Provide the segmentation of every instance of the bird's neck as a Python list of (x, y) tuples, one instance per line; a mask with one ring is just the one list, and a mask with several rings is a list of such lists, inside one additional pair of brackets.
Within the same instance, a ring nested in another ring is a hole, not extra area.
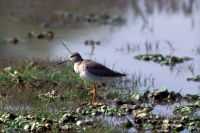
[(74, 67), (79, 66), (82, 62), (82, 60), (74, 62)]
[(80, 56), (78, 59), (77, 57), (74, 61), (74, 63), (78, 63), (83, 61), (83, 60)]
[(76, 60), (75, 59), (74, 64), (78, 64), (82, 62), (84, 60), (80, 59), (82, 60)]
[(81, 69), (80, 65), (82, 61), (78, 61), (80, 62), (74, 62), (74, 69), (77, 74), (80, 74), (80, 69)]

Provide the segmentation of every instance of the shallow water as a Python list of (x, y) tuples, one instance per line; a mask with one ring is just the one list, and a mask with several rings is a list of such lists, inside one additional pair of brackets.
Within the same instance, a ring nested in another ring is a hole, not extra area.
[[(21, 41), (16, 45), (6, 43), (2, 41), (0, 46), (1, 50), (0, 55), (0, 59), (17, 59), (37, 57), (55, 59), (65, 58), (69, 55), (67, 51), (59, 41), (64, 41), (71, 51), (79, 51), (84, 58), (89, 58), (105, 64), (110, 67), (119, 71), (123, 70), (129, 75), (136, 73), (140, 73), (143, 75), (152, 75), (155, 79), (155, 88), (166, 87), (170, 90), (174, 90), (183, 94), (200, 94), (200, 83), (189, 82), (185, 79), (192, 74), (187, 67), (192, 66), (194, 70), (194, 74), (200, 74), (200, 54), (194, 51), (200, 46), (200, 41), (199, 37), (200, 31), (199, 1), (195, 1), (195, 3), (187, 7), (191, 7), (192, 11), (188, 13), (181, 7), (190, 3), (188, 0), (181, 2), (177, 0), (174, 4), (177, 9), (174, 9), (172, 5), (163, 5), (163, 10), (159, 12), (159, 7), (155, 6), (160, 2), (156, 2), (149, 6), (154, 10), (150, 13), (145, 5), (150, 3), (143, 1), (131, 2), (120, 7), (118, 2), (115, 7), (122, 10), (124, 14), (123, 16), (126, 20), (126, 22), (120, 25), (108, 25), (86, 24), (86, 25), (70, 27), (68, 26), (56, 28), (42, 28), (34, 24), (21, 21), (17, 19), (19, 17), (12, 17), (6, 12), (8, 14), (2, 14), (6, 11), (3, 10), (1, 14), (1, 40), (10, 36), (17, 36)], [(176, 66), (173, 70), (167, 67), (151, 62), (136, 61), (133, 57), (138, 54), (144, 54), (146, 53), (160, 53), (166, 55), (170, 54), (178, 56), (188, 56), (193, 58), (193, 60), (183, 64)], [(55, 39), (51, 41), (49, 40), (35, 40), (37, 39), (29, 40), (27, 37), (27, 33), (32, 30), (37, 31), (45, 31), (52, 30), (55, 34)], [(101, 41), (100, 45), (95, 46), (93, 53), (91, 53), (92, 47), (84, 45), (85, 40), (90, 40)], [(14, 6), (9, 10), (12, 11), (16, 8), (16, 11), (26, 14), (26, 10), (23, 11)], [(145, 45), (148, 43), (152, 45), (152, 49), (149, 51)], [(136, 3), (141, 12), (136, 12), (135, 8)], [(24, 5), (30, 13), (28, 6)], [(93, 9), (89, 9), (85, 12), (89, 12)], [(30, 10), (34, 13), (34, 9)], [(35, 14), (39, 14), (35, 10)], [(109, 13), (111, 11), (107, 9)], [(155, 89), (153, 86), (151, 89)]]

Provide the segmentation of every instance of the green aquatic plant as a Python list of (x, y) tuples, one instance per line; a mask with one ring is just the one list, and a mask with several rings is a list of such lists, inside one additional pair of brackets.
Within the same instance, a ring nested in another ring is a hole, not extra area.
[(146, 54), (142, 55), (143, 54), (135, 56), (135, 59), (140, 60), (149, 61), (153, 61), (162, 65), (170, 66), (174, 66), (174, 65), (188, 61), (192, 59), (193, 58), (188, 57), (184, 56), (186, 57), (179, 57), (173, 56), (167, 55), (169, 56), (164, 56), (160, 54)]
[(200, 82), (200, 75), (195, 75), (191, 77), (188, 77), (187, 80), (190, 81)]

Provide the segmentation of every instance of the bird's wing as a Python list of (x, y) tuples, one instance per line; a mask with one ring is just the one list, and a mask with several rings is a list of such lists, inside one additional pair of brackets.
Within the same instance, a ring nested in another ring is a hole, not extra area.
[(126, 75), (112, 70), (101, 64), (90, 60), (85, 60), (83, 61), (85, 64), (86, 68), (91, 74), (102, 77), (115, 77), (124, 76)]

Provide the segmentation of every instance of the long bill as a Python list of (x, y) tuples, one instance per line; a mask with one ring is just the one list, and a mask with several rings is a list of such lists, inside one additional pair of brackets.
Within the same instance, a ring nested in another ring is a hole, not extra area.
[(57, 64), (58, 65), (60, 65), (70, 60), (68, 59), (65, 60)]

